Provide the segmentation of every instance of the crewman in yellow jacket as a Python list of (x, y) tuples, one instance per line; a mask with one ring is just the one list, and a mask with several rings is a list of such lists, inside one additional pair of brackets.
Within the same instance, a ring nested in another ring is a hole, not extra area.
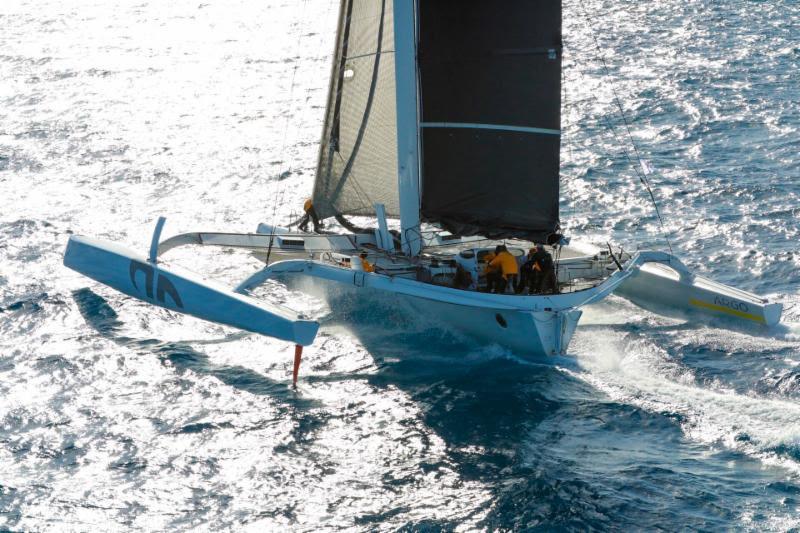
[(367, 257), (367, 252), (362, 252), (360, 255), (361, 262), (362, 264), (362, 268), (364, 272), (369, 272), (371, 273), (375, 271), (374, 265), (368, 262)]
[(498, 245), (495, 250), (494, 257), (488, 261), (486, 269), (487, 279), (487, 287), (489, 292), (505, 293), (506, 288), (509, 281), (512, 283), (512, 289), (515, 289), (516, 282), (519, 272), (519, 268), (516, 259), (507, 249), (504, 245)]
[(305, 213), (298, 225), (298, 230), (306, 232), (309, 222), (313, 222), (314, 231), (318, 233), (320, 232), (322, 226), (314, 207), (311, 198), (304, 201), (304, 211)]

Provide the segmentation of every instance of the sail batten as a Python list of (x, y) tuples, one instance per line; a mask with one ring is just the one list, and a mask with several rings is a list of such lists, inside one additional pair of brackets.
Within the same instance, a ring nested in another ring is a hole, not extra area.
[(543, 134), (548, 135), (561, 135), (561, 131), (552, 129), (518, 126), (494, 124), (461, 123), (443, 122), (423, 122), (420, 127), (427, 128), (454, 128), (475, 129), (498, 130), (512, 131)]

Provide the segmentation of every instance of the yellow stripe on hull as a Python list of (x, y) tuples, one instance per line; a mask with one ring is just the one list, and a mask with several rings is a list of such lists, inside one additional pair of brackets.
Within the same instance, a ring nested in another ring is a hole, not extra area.
[(749, 320), (761, 323), (766, 323), (764, 317), (723, 306), (695, 299), (690, 299), (689, 303), (694, 306), (716, 311)]

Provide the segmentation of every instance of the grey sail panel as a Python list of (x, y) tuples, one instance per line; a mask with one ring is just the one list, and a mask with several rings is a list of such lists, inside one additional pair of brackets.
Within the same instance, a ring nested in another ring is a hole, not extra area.
[(497, 237), (521, 237), (542, 241), (558, 230), (559, 221), (559, 175), (561, 80), (561, 0), (504, 0), (498, 3), (479, 0), (425, 0), (419, 4), (419, 58), (422, 117), (422, 187), (421, 212), (425, 220), (439, 223), (456, 234), (467, 235), (476, 234)]
[(331, 83), (313, 197), (315, 208), (320, 217), (325, 218), (339, 214), (362, 215), (374, 215), (374, 203), (383, 203), (390, 216), (398, 216), (396, 116), (393, 16), (392, 0), (343, 0), (341, 10)]

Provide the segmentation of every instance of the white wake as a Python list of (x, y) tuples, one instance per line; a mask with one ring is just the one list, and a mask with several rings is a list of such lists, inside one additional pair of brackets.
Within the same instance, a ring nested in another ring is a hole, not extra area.
[(682, 430), (688, 439), (707, 444), (712, 448), (721, 447), (743, 453), (767, 464), (783, 467), (800, 477), (800, 403), (791, 399), (772, 398), (732, 391), (723, 384), (713, 385), (698, 385), (693, 371), (671, 358), (665, 350), (643, 335), (621, 331), (611, 326), (617, 322), (612, 315), (608, 328), (601, 327), (598, 316), (590, 317), (595, 326), (576, 335), (572, 348), (578, 359), (577, 371), (566, 370), (602, 391), (616, 401), (637, 406), (650, 412), (679, 414), (681, 418)]

